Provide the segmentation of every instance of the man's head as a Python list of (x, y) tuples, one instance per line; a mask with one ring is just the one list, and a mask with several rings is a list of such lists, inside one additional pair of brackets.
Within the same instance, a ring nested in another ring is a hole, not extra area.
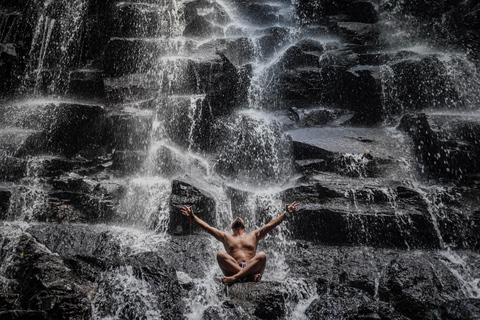
[(244, 219), (242, 219), (238, 217), (234, 219), (232, 223), (232, 229), (243, 229), (245, 228), (245, 224), (243, 220)]

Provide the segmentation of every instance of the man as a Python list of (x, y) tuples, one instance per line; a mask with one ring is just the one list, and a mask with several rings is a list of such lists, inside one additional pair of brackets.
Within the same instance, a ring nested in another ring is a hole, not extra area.
[(286, 206), (286, 211), (282, 214), (272, 220), (264, 226), (256, 230), (246, 233), (244, 221), (238, 217), (233, 220), (231, 227), (233, 234), (221, 231), (209, 225), (194, 214), (191, 207), (185, 206), (181, 209), (182, 214), (189, 217), (223, 244), (226, 252), (220, 251), (217, 254), (217, 260), (220, 267), (225, 276), (222, 279), (222, 284), (229, 285), (242, 280), (251, 281), (259, 281), (263, 274), (266, 264), (266, 255), (263, 251), (256, 254), (258, 242), (271, 230), (277, 226), (295, 211), (298, 204), (296, 201), (291, 204)]

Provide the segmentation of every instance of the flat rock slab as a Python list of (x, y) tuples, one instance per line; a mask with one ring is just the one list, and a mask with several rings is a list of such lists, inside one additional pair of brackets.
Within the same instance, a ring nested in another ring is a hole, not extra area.
[(324, 127), (316, 128), (304, 128), (290, 131), (289, 133), (293, 140), (296, 141), (309, 144), (333, 153), (345, 154), (348, 153), (365, 153), (369, 151), (373, 156), (384, 158), (392, 157), (397, 158), (405, 155), (405, 147), (399, 145), (398, 139), (392, 139), (392, 135), (401, 134), (388, 129), (380, 128), (372, 128)]

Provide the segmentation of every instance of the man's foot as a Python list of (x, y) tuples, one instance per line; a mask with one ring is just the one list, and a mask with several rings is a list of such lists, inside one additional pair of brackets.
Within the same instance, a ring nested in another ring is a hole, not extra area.
[(225, 276), (221, 278), (223, 284), (229, 286), (235, 283), (236, 281), (237, 283), (237, 279), (233, 277), (234, 276), (228, 277)]
[(262, 275), (263, 274), (255, 274), (254, 277), (254, 282), (258, 282), (261, 281)]

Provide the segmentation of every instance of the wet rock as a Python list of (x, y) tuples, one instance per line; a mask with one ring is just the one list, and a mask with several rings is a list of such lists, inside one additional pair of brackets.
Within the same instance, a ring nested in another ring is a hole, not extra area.
[(275, 23), (279, 21), (279, 12), (280, 8), (279, 7), (267, 4), (255, 3), (249, 3), (241, 10), (247, 15), (247, 19), (252, 23), (258, 25), (266, 25)]
[[(429, 311), (438, 307), (460, 294), (460, 287), (457, 279), (448, 268), (439, 261), (427, 255), (419, 253), (416, 259), (411, 259), (410, 256), (403, 254), (389, 263), (381, 280), (379, 288), (380, 299), (383, 301), (391, 301), (396, 311), (410, 318), (417, 319), (423, 319)], [(428, 295), (428, 299), (424, 298)]]
[(103, 71), (99, 70), (77, 70), (70, 73), (70, 77), (68, 93), (76, 97), (84, 98), (97, 99), (103, 99), (105, 96), (105, 91), (103, 77)]
[[(356, 245), (361, 244), (379, 247), (410, 248), (414, 247), (419, 248), (439, 248), (440, 245), (434, 227), (429, 219), (422, 215), (410, 215), (408, 223), (393, 215), (387, 214), (349, 216), (347, 212), (336, 211), (328, 206), (325, 208), (313, 208), (308, 205), (309, 209), (300, 209), (301, 214), (295, 216), (288, 224), (294, 238), (304, 240), (313, 241), (319, 243), (333, 245)], [(295, 197), (298, 201), (302, 201), (300, 197)]]
[(447, 5), (448, 1), (444, 0), (437, 1), (433, 5), (429, 1), (421, 0), (418, 1), (414, 0), (407, 0), (403, 5), (403, 9), (408, 13), (424, 18), (437, 18), (441, 16), (445, 12)]
[(189, 183), (175, 179), (172, 183), (172, 193), (169, 200), (170, 212), (170, 220), (168, 228), (168, 232), (172, 234), (189, 234), (200, 231), (200, 227), (194, 222), (190, 223), (189, 219), (181, 214), (181, 208), (186, 205), (190, 207), (194, 210), (194, 214), (215, 228), (215, 217), (216, 213), (215, 206), (215, 201), (211, 195)]
[[(167, 315), (172, 319), (182, 319), (183, 307), (181, 300), (182, 293), (174, 269), (165, 263), (160, 252), (151, 252), (133, 253), (127, 256), (123, 256), (119, 239), (107, 229), (99, 227), (87, 227), (80, 225), (38, 225), (27, 229), (30, 234), (52, 251), (58, 253), (65, 262), (75, 279), (80, 277), (84, 282), (92, 287), (83, 293), (90, 306), (92, 302), (88, 298), (94, 298), (94, 304), (98, 307), (97, 311), (99, 315), (106, 316), (113, 314), (120, 314), (126, 317), (143, 317), (145, 312), (153, 310), (159, 311), (163, 315)], [(137, 285), (143, 286), (144, 290), (148, 290), (149, 295), (140, 298), (141, 293), (135, 291), (129, 292), (130, 286), (135, 287)], [(130, 279), (128, 287), (121, 281), (122, 277)], [(121, 304), (116, 300), (121, 295)], [(148, 309), (144, 304), (149, 304)]]
[(369, 1), (354, 1), (348, 5), (348, 13), (351, 18), (353, 22), (370, 23), (374, 23), (378, 22), (379, 18), (379, 14), (375, 7), (373, 3)]
[(257, 317), (261, 319), (282, 319), (285, 315), (286, 310), (285, 305), (285, 296), (280, 293), (278, 294), (271, 294), (264, 297), (264, 301), (260, 302), (260, 303), (256, 308), (254, 312)]
[(10, 206), (10, 199), (12, 194), (10, 190), (4, 187), (1, 187), (0, 185), (0, 216), (3, 220), (4, 214), (5, 216)]
[(201, 16), (198, 16), (187, 25), (184, 30), (183, 34), (185, 37), (202, 38), (207, 38), (216, 35), (221, 35), (223, 32), (222, 28), (214, 25)]
[(121, 174), (126, 174), (136, 172), (140, 169), (145, 160), (147, 156), (146, 152), (138, 151), (116, 151), (113, 153), (112, 162), (113, 162), (111, 168), (117, 172)]
[(283, 55), (278, 62), (278, 66), (283, 69), (307, 68), (310, 67), (320, 67), (320, 57), (324, 50), (324, 49), (321, 43), (311, 40), (306, 39), (299, 42), (295, 45), (290, 47)]
[(78, 255), (84, 257), (108, 257), (114, 259), (118, 258), (120, 254), (120, 243), (115, 239), (113, 234), (104, 228), (84, 225), (48, 224), (40, 224), (28, 228), (27, 232), (33, 236), (38, 242), (44, 245), (50, 250), (63, 256), (73, 257)]
[(461, 299), (463, 300), (450, 301), (442, 305), (438, 308), (428, 313), (425, 318), (427, 320), (452, 320), (471, 319), (475, 319), (480, 317), (480, 304), (478, 299)]
[(208, 52), (218, 52), (224, 54), (227, 59), (234, 65), (237, 67), (245, 64), (252, 61), (255, 57), (255, 50), (253, 42), (249, 38), (245, 37), (241, 37), (232, 39), (225, 38), (217, 39), (213, 39), (199, 46), (200, 53), (204, 51), (208, 54)]
[(1, 311), (0, 314), (1, 319), (8, 320), (20, 319), (25, 320), (46, 320), (50, 319), (47, 313), (48, 312), (42, 311), (20, 310), (13, 310), (11, 311)]
[(337, 15), (343, 13), (348, 7), (348, 1), (315, 0), (302, 0), (297, 2), (297, 13), (300, 18), (302, 22), (307, 24), (314, 23), (325, 22), (325, 17)]
[(105, 57), (103, 61), (104, 69), (105, 72), (108, 77), (116, 77), (133, 73), (145, 73), (158, 67), (157, 61), (159, 57), (165, 54), (168, 48), (166, 43), (150, 39), (132, 38), (112, 38), (105, 47)]
[(158, 92), (161, 88), (157, 76), (145, 74), (131, 74), (123, 76), (111, 78), (105, 78), (104, 82), (106, 99), (111, 104), (127, 102), (135, 102), (149, 100), (153, 100), (158, 96)]
[(480, 151), (479, 147), (475, 139), (479, 130), (479, 124), (475, 121), (471, 121), (461, 116), (457, 117), (445, 116), (430, 116), (426, 114), (405, 115), (399, 124), (399, 128), (407, 132), (411, 137), (415, 146), (415, 153), (420, 164), (423, 165), (423, 172), (430, 176), (438, 178), (444, 178), (468, 182), (468, 178), (469, 174), (474, 174), (480, 170), (480, 163), (478, 162)]
[(123, 110), (125, 111), (113, 113), (107, 116), (108, 126), (111, 131), (109, 135), (112, 139), (112, 148), (116, 150), (133, 150), (142, 151), (146, 149), (150, 142), (150, 137), (152, 126), (152, 121), (153, 113), (146, 110), (140, 111), (132, 109)]
[(27, 162), (25, 159), (18, 158), (11, 156), (0, 156), (0, 180), (5, 181), (15, 181), (22, 178), (25, 174)]
[[(328, 134), (320, 136), (314, 134), (308, 138), (300, 132), (292, 132), (293, 150), (293, 154), (296, 160), (295, 162), (297, 169), (307, 175), (311, 175), (317, 172), (334, 172), (344, 176), (355, 177), (374, 177), (379, 176), (388, 171), (395, 170), (395, 165), (383, 154), (379, 154), (378, 158), (370, 154), (370, 147), (373, 141), (364, 140), (365, 145), (356, 149), (357, 151), (365, 149), (365, 153), (351, 153), (346, 149), (342, 149), (342, 139), (347, 137), (340, 138), (339, 136), (334, 137), (335, 146), (328, 141), (333, 137)], [(307, 140), (316, 136), (317, 141)], [(350, 142), (345, 145), (352, 146), (352, 142)]]
[(15, 156), (20, 157), (42, 153), (59, 154), (67, 157), (71, 157), (83, 150), (94, 148), (103, 142), (104, 135), (103, 121), (104, 111), (101, 105), (96, 105), (60, 103), (52, 102), (53, 103), (25, 104), (20, 103), (16, 105), (9, 106), (7, 113), (5, 115), (5, 121), (9, 121), (12, 126), (23, 128), (23, 131), (18, 131), (29, 135), (15, 151)]
[(372, 47), (378, 45), (379, 39), (379, 31), (377, 26), (372, 24), (363, 23), (357, 22), (337, 22), (337, 28), (340, 35), (346, 42), (354, 44), (368, 47)]
[(325, 293), (321, 294), (319, 298), (314, 300), (308, 307), (305, 312), (307, 319), (330, 319), (328, 318), (344, 319), (348, 318), (355, 319), (381, 319), (377, 312), (376, 303), (372, 298), (364, 295), (364, 293), (357, 289), (341, 286), (335, 286), (329, 289)]
[(230, 301), (226, 301), (220, 306), (212, 306), (206, 309), (202, 316), (202, 320), (214, 320), (219, 319), (226, 316), (226, 317), (234, 319), (248, 319), (249, 315), (243, 310), (235, 307)]
[(169, 26), (165, 20), (167, 20), (167, 10), (153, 4), (150, 5), (134, 3), (118, 3), (113, 6), (113, 19), (112, 36), (119, 37), (156, 37), (164, 35), (169, 35), (172, 30), (169, 30)]
[(258, 40), (258, 48), (262, 59), (267, 59), (273, 55), (282, 47), (288, 42), (289, 31), (287, 28), (279, 27), (272, 27), (266, 29), (262, 31)]
[[(234, 305), (237, 309), (240, 307), (247, 311), (247, 314), (254, 315), (260, 319), (280, 319), (284, 317), (286, 312), (287, 284), (288, 283), (269, 281), (260, 281), (262, 282), (241, 283), (237, 283), (228, 288), (227, 295), (229, 302)], [(295, 300), (299, 298), (298, 296), (290, 296), (290, 299)]]
[(232, 64), (224, 54), (218, 53), (221, 59), (221, 68), (218, 73), (210, 74), (211, 76), (207, 84), (207, 94), (204, 101), (205, 105), (208, 106), (215, 118), (228, 115), (245, 100), (248, 93), (249, 83), (249, 74), (247, 69), (242, 69), (247, 72), (243, 72)]
[(208, 21), (218, 25), (224, 25), (228, 24), (231, 20), (224, 8), (215, 1), (196, 0), (185, 4), (184, 13), (186, 23), (188, 24), (200, 17), (204, 17)]
[(157, 148), (153, 161), (153, 169), (154, 173), (163, 177), (174, 177), (180, 174), (187, 174), (185, 173), (204, 175), (209, 171), (207, 164), (200, 159), (187, 155), (182, 150), (166, 145), (162, 145)]
[(289, 113), (291, 118), (301, 127), (311, 127), (325, 125), (330, 123), (335, 120), (339, 119), (341, 117), (346, 115), (345, 120), (351, 117), (342, 110), (339, 110), (320, 107), (321, 108), (298, 108), (294, 107), (289, 109)]
[(29, 234), (23, 234), (15, 250), (14, 264), (7, 269), (8, 278), (16, 282), (15, 292), (19, 294), (18, 304), (14, 309), (29, 311), (38, 311), (36, 315), (41, 316), (46, 313), (48, 319), (56, 318), (59, 319), (78, 319), (91, 316), (91, 306), (87, 295), (93, 288), (92, 284), (83, 281), (67, 267), (59, 256), (49, 252), (37, 242)]
[(459, 103), (460, 99), (459, 93), (449, 77), (445, 64), (440, 61), (437, 57), (432, 55), (419, 59), (411, 59), (396, 61), (390, 64), (395, 76), (392, 85), (394, 87), (393, 96), (394, 100), (388, 101), (388, 107), (392, 113), (397, 113), (409, 109), (440, 108), (450, 106)]

